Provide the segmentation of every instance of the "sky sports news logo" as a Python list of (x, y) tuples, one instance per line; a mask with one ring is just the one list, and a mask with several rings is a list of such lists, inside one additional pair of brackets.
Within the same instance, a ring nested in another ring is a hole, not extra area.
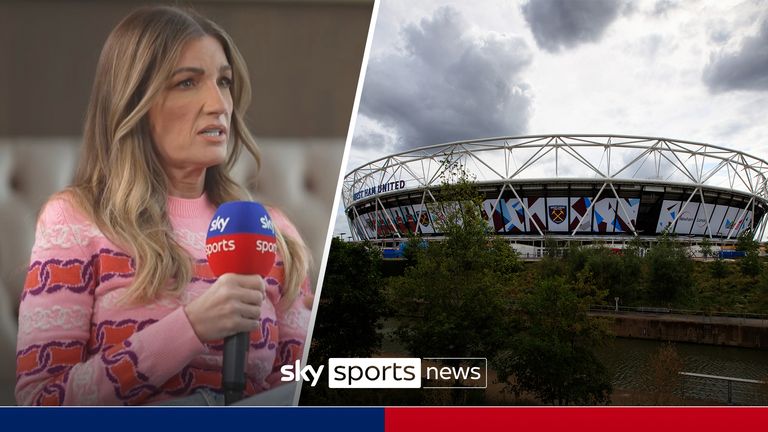
[(318, 367), (310, 365), (301, 366), (299, 361), (281, 367), (281, 381), (304, 381), (314, 388), (326, 371), (329, 388), (350, 389), (376, 388), (380, 389), (389, 388), (483, 388), (487, 388), (487, 358), (329, 358), (327, 372), (324, 364)]

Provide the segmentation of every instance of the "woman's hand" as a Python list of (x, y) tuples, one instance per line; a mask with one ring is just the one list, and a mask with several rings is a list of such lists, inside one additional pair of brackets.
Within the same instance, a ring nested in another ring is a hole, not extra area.
[(185, 306), (184, 310), (196, 334), (202, 343), (220, 339), (241, 332), (249, 332), (258, 326), (261, 310), (261, 305), (265, 296), (265, 285), (262, 277), (257, 275), (241, 275), (228, 273), (219, 277), (215, 283), (202, 295)]

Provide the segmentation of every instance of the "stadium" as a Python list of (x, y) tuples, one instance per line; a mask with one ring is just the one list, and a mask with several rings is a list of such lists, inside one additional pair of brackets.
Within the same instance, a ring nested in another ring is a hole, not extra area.
[(345, 176), (342, 192), (346, 215), (354, 240), (368, 240), (385, 245), (396, 244), (413, 234), (421, 234), (426, 240), (441, 239), (440, 225), (447, 203), (439, 203), (438, 192), (450, 176), (451, 165), (460, 164), (476, 186), (483, 199), (481, 210), (490, 231), (506, 238), (521, 252), (539, 254), (548, 239), (586, 244), (595, 243), (615, 245), (619, 248), (634, 236), (652, 242), (665, 231), (695, 247), (706, 238), (715, 245), (727, 250), (745, 232), (758, 240), (764, 238), (768, 217), (768, 162), (746, 153), (714, 145), (664, 138), (618, 135), (537, 135), (460, 141), (423, 147), (383, 157), (356, 168)]

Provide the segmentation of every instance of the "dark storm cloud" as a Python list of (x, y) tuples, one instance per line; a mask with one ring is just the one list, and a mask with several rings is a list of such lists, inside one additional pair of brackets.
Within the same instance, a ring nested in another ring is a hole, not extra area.
[[(520, 134), (526, 131), (530, 115), (531, 97), (519, 74), (531, 62), (531, 54), (523, 39), (494, 33), (470, 36), (470, 27), (459, 12), (449, 7), (437, 9), (432, 16), (403, 28), (401, 32), (403, 47), (401, 51), (371, 59), (368, 66), (359, 113), (380, 125), (382, 130), (392, 131), (394, 148), (382, 148), (383, 151), (399, 150), (464, 139)], [(357, 130), (353, 144), (370, 146), (374, 143), (388, 143), (387, 139), (367, 136), (365, 129)]]
[(355, 134), (354, 145), (359, 149), (366, 150), (387, 148), (392, 146), (394, 138), (391, 136), (384, 133), (372, 130), (370, 128), (360, 127), (356, 129)]
[(583, 0), (579, 1), (561, 0), (532, 0), (522, 6), (522, 13), (529, 25), (538, 46), (543, 49), (552, 52), (557, 52), (564, 48), (571, 48), (584, 43), (595, 42), (599, 40), (609, 25), (622, 13), (630, 13), (632, 5), (621, 0)]
[(757, 34), (753, 36), (745, 38), (737, 52), (720, 52), (712, 55), (708, 64), (705, 68), (703, 74), (703, 80), (711, 92), (716, 93), (735, 90), (768, 90), (768, 19), (764, 19)]

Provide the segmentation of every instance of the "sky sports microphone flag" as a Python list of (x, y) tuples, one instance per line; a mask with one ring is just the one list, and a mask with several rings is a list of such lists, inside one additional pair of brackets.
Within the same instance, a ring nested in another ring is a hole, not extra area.
[(226, 273), (267, 275), (274, 264), (277, 245), (272, 220), (264, 207), (260, 203), (245, 201), (235, 201), (222, 204), (217, 210), (210, 224), (206, 240), (206, 253), (210, 267), (214, 274), (218, 276)]
[[(221, 205), (214, 215), (209, 227), (206, 240), (206, 253), (211, 270), (218, 277), (226, 273), (266, 276), (274, 265), (276, 254), (276, 240), (273, 223), (265, 208), (260, 203), (245, 201), (233, 201)], [(246, 385), (245, 367), (249, 345), (249, 333), (241, 332), (225, 338), (224, 343), (222, 374), (222, 389), (224, 393), (226, 406), (241, 400)]]

